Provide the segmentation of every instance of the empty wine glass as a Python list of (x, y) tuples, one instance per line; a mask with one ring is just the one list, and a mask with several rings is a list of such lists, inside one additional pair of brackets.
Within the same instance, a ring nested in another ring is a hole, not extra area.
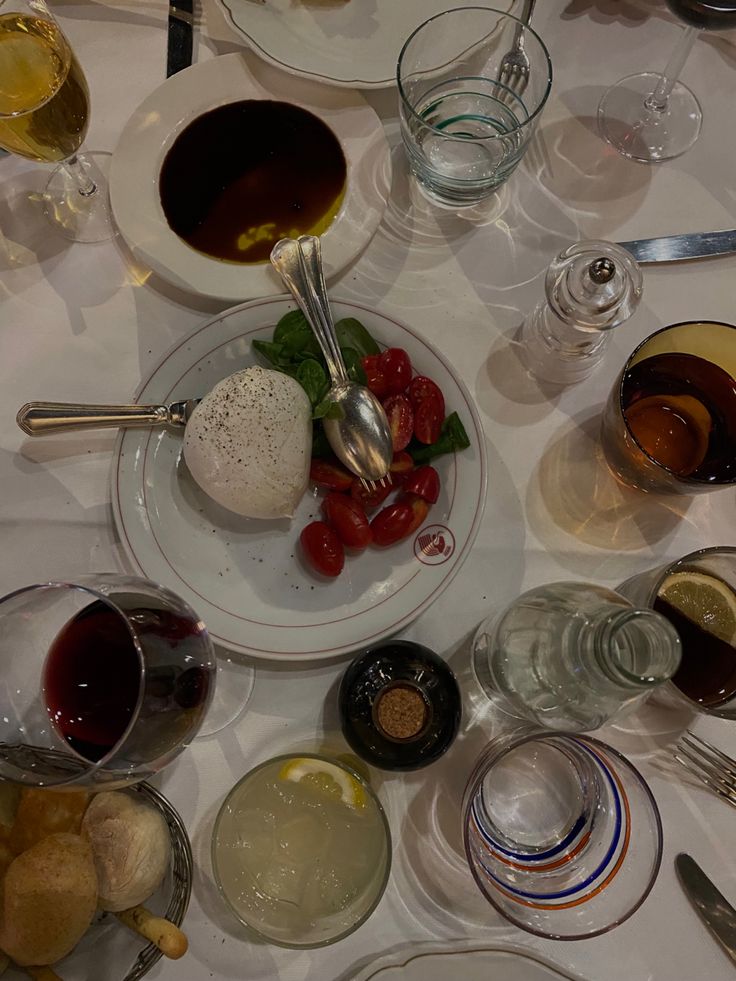
[(87, 131), (89, 116), (89, 93), (86, 79), (68, 41), (43, 0), (0, 0), (0, 146), (17, 155), (44, 163), (61, 162), (48, 181), (44, 198), (47, 217), (67, 238), (82, 242), (97, 242), (109, 238), (112, 233), (105, 174), (108, 154), (81, 155), (79, 151)]
[(698, 138), (702, 123), (702, 111), (696, 96), (678, 78), (700, 30), (724, 30), (736, 26), (736, 0), (666, 0), (670, 10), (688, 25), (662, 73), (646, 72), (625, 77), (606, 91), (598, 107), (598, 124), (601, 135), (623, 155), (642, 162), (658, 162), (679, 156), (691, 147)]

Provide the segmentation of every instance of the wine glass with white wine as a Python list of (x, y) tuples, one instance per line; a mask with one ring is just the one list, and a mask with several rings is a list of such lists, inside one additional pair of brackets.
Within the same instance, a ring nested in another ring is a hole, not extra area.
[(107, 154), (83, 154), (79, 152), (87, 131), (89, 116), (89, 92), (84, 74), (67, 39), (43, 0), (0, 0), (0, 147), (20, 156), (44, 163), (60, 163), (49, 179), (44, 196), (46, 216), (67, 238), (82, 242), (100, 242), (112, 236), (105, 171)]

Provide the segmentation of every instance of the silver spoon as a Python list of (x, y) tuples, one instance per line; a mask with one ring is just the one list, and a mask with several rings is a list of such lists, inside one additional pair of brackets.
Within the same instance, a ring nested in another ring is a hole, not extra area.
[(384, 409), (374, 394), (366, 387), (350, 380), (339, 347), (324, 280), (319, 239), (314, 236), (300, 236), (297, 240), (283, 239), (276, 243), (270, 255), (271, 262), (279, 273), (311, 327), (319, 344), (328, 367), (331, 383), (327, 398), (338, 405), (342, 411), (341, 418), (323, 418), (325, 434), (334, 452), (350, 471), (367, 483), (380, 482), (387, 477), (393, 454), (391, 433)]

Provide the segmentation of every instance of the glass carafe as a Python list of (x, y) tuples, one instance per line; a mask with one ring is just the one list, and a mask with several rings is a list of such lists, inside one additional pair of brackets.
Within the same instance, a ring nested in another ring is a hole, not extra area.
[(624, 597), (606, 588), (585, 583), (559, 582), (537, 587), (523, 594), (497, 616), (482, 622), (473, 642), (474, 666), (479, 682), (489, 695), (499, 692), (515, 712), (546, 728), (580, 732), (596, 729), (634, 701), (642, 698), (670, 678), (680, 664), (681, 646), (676, 630), (664, 617), (649, 609), (636, 609)]

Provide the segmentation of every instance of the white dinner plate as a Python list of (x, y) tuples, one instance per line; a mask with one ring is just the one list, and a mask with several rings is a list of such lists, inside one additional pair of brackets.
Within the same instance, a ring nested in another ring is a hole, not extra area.
[[(333, 658), (392, 635), (419, 616), (449, 584), (467, 556), (479, 528), (486, 492), (486, 454), (482, 426), (471, 397), (447, 360), (414, 329), (361, 305), (334, 301), (334, 317), (357, 317), (381, 345), (405, 348), (417, 373), (427, 374), (438, 383), (445, 396), (447, 412), (458, 411), (472, 445), (459, 453), (437, 457), (435, 464), (441, 479), (441, 496), (414, 537), (387, 549), (369, 548), (361, 554), (348, 555), (341, 576), (330, 581), (313, 574), (301, 561), (298, 537), (304, 525), (319, 518), (322, 494), (310, 489), (299, 504), (294, 518), (270, 521), (243, 518), (220, 507), (195, 485), (183, 462), (181, 431), (156, 429), (124, 431), (118, 439), (112, 467), (112, 505), (121, 542), (137, 572), (174, 590), (198, 611), (217, 643), (262, 659), (312, 660)], [(276, 322), (295, 305), (286, 297), (274, 297), (241, 305), (210, 320), (174, 346), (144, 380), (136, 396), (139, 402), (163, 403), (206, 393), (222, 378), (257, 361), (250, 345), (255, 338), (270, 339)]]
[(584, 981), (580, 977), (555, 964), (537, 951), (508, 946), (503, 944), (490, 945), (475, 941), (460, 941), (453, 942), (417, 944), (408, 950), (399, 951), (373, 962), (353, 977), (351, 981), (447, 981), (451, 977), (463, 981), (488, 981), (501, 978), (505, 981)]
[(168, 281), (185, 290), (232, 302), (271, 295), (284, 288), (269, 262), (244, 264), (216, 260), (193, 249), (168, 226), (160, 200), (159, 174), (165, 156), (179, 134), (195, 118), (219, 106), (246, 99), (285, 101), (309, 110), (331, 128), (341, 144), (347, 163), (346, 191), (339, 213), (321, 237), (323, 260), (327, 277), (335, 276), (353, 262), (373, 237), (385, 210), (391, 179), (390, 152), (379, 117), (358, 93), (339, 90), (306, 80), (298, 82), (251, 58), (251, 67), (238, 52), (201, 62), (169, 78), (142, 103), (127, 122), (112, 158), (109, 183), (112, 208), (118, 228), (134, 255)]
[[(261, 57), (284, 71), (337, 86), (353, 88), (385, 88), (395, 84), (398, 57), (404, 41), (425, 20), (451, 7), (479, 6), (478, 0), (357, 0), (266, 0), (263, 4), (250, 0), (219, 0), (231, 23)], [(495, 0), (490, 6), (507, 12), (513, 5), (513, 0)]]

